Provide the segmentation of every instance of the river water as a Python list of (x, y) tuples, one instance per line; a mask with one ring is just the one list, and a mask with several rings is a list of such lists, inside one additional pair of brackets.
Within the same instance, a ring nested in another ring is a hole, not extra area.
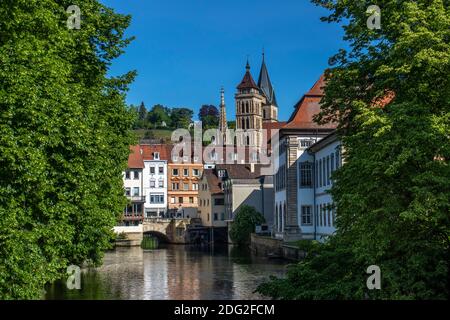
[(68, 290), (64, 281), (58, 281), (47, 288), (46, 299), (165, 299), (195, 300), (200, 299), (264, 299), (258, 294), (254, 293), (255, 288), (271, 275), (278, 276), (284, 276), (286, 269), (286, 262), (252, 256), (248, 251), (239, 249), (229, 246), (210, 248), (202, 248), (191, 246), (170, 245), (160, 249), (152, 250), (144, 250), (139, 247), (123, 248), (117, 248), (106, 253), (103, 264), (100, 268), (82, 270), (80, 290)]

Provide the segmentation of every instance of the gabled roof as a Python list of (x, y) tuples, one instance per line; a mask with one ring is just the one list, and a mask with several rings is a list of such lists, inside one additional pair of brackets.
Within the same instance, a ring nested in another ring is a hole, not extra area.
[(243, 79), (239, 85), (238, 84), (237, 89), (251, 89), (249, 88), (258, 89), (259, 91), (259, 87), (256, 84), (250, 72), (250, 66), (248, 61), (247, 60), (246, 71), (246, 72)]
[(258, 80), (258, 86), (263, 94), (266, 98), (268, 103), (277, 106), (277, 104), (274, 90), (271, 83), (267, 68), (265, 63), (265, 59), (263, 54), (262, 66), (261, 67), (260, 74)]
[(130, 153), (128, 159), (128, 168), (133, 169), (143, 169), (144, 167), (144, 163), (139, 144), (134, 146), (130, 146)]
[(326, 85), (324, 75), (321, 75), (319, 79), (312, 87), (299, 101), (295, 106), (295, 110), (286, 124), (282, 129), (336, 129), (336, 123), (329, 123), (322, 125), (320, 125), (313, 121), (313, 117), (320, 112), (320, 104), (321, 100), (324, 95), (323, 89)]
[(202, 172), (207, 181), (209, 190), (211, 194), (222, 194), (224, 193), (222, 188), (220, 184), (222, 183), (221, 179), (218, 177), (216, 171), (213, 169), (206, 169)]
[[(142, 150), (143, 161), (156, 160), (169, 160), (171, 154), (172, 146), (170, 145), (163, 144), (159, 144), (157, 145), (139, 145)], [(159, 153), (159, 159), (155, 159), (154, 156), (155, 153)]]

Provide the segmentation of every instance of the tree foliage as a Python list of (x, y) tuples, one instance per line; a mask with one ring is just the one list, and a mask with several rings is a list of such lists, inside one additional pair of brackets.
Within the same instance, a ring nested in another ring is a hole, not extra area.
[(105, 249), (109, 247), (113, 227), (126, 202), (123, 192), (122, 171), (125, 167), (130, 145), (133, 141), (130, 131), (134, 118), (124, 102), (125, 92), (135, 73), (115, 78), (106, 77), (110, 62), (119, 55), (131, 39), (124, 39), (124, 32), (130, 22), (130, 17), (118, 14), (95, 0), (80, 0), (76, 2), (82, 11), (81, 30), (69, 30), (66, 25), (68, 17), (66, 10), (73, 2), (50, 0), (2, 0), (0, 6), (0, 299), (38, 298), (45, 284), (61, 277), (67, 265), (87, 263), (99, 264)]
[(174, 129), (185, 128), (183, 129), (188, 129), (190, 124), (192, 123), (193, 112), (191, 109), (185, 108), (173, 108), (170, 117), (172, 126)]
[[(331, 191), (337, 210), (337, 233), (321, 249), (319, 253), (310, 256), (290, 270), (286, 279), (274, 279), (260, 287), (261, 292), (278, 298), (327, 299), (332, 298), (353, 299), (372, 298), (395, 299), (448, 299), (450, 290), (450, 165), (450, 145), (449, 141), (450, 123), (450, 6), (448, 1), (438, 0), (399, 1), (395, 0), (381, 0), (377, 2), (381, 10), (381, 29), (370, 30), (366, 25), (367, 18), (366, 9), (371, 3), (365, 1), (327, 0), (313, 1), (331, 10), (331, 15), (323, 20), (330, 22), (345, 22), (345, 39), (350, 42), (350, 51), (341, 50), (334, 58), (336, 65), (327, 72), (327, 84), (320, 114), (316, 120), (320, 122), (337, 121), (346, 163), (333, 175), (335, 182)], [(381, 268), (382, 290), (367, 290), (365, 269), (371, 265), (377, 265)]]
[(202, 121), (202, 125), (203, 129), (217, 129), (219, 125), (219, 112), (217, 108), (213, 105), (202, 105), (202, 107), (200, 108), (198, 116), (199, 116), (199, 120)]
[(243, 205), (239, 210), (236, 215), (230, 229), (230, 237), (233, 242), (239, 246), (249, 245), (250, 240), (250, 234), (255, 232), (255, 226), (264, 223), (265, 221), (264, 217), (253, 207), (247, 205)]

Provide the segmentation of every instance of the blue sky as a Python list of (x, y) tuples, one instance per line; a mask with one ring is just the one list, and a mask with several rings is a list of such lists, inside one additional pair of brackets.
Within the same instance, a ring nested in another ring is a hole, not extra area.
[(110, 71), (110, 75), (119, 75), (131, 70), (137, 70), (138, 76), (129, 91), (127, 102), (131, 104), (138, 104), (143, 100), (148, 108), (157, 103), (172, 107), (187, 107), (193, 109), (196, 117), (201, 104), (213, 104), (217, 106), (220, 101), (220, 87), (224, 85), (228, 120), (234, 120), (234, 95), (238, 84), (244, 75), (247, 56), (250, 62), (252, 74), (257, 82), (262, 58), (261, 54), (264, 46), (266, 55), (266, 63), (275, 89), (280, 110), (279, 121), (288, 119), (296, 102), (314, 83), (328, 65), (328, 58), (347, 45), (342, 39), (343, 32), (340, 26), (319, 21), (321, 17), (327, 15), (327, 11), (314, 5), (307, 0), (224, 0), (220, 1), (212, 0), (102, 0), (102, 2), (118, 12), (132, 15), (132, 23), (126, 34), (135, 36), (136, 40), (126, 49), (126, 53), (114, 61)]

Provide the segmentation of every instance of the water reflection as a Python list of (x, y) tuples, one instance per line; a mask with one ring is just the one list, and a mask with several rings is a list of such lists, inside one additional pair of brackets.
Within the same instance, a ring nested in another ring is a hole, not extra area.
[(248, 251), (230, 247), (201, 248), (188, 246), (169, 246), (158, 250), (143, 250), (139, 247), (127, 248), (119, 248), (106, 254), (103, 266), (96, 269), (83, 270), (81, 282), (82, 290), (67, 290), (63, 281), (57, 282), (47, 288), (46, 299), (187, 299), (191, 300), (202, 299), (258, 299), (263, 298), (257, 294), (253, 293), (259, 283), (271, 275), (282, 276), (285, 272), (285, 263), (252, 256)]

